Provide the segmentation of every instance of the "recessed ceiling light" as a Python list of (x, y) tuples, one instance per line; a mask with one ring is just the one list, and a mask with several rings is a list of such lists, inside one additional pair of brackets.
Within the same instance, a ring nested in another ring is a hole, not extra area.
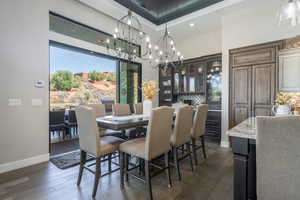
[(194, 23), (190, 23), (190, 25), (189, 23), (190, 27), (194, 27)]

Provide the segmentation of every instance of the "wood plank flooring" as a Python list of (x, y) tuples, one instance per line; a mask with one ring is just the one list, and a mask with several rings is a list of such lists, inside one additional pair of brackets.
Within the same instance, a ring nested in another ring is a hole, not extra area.
[[(154, 200), (232, 200), (233, 186), (233, 156), (230, 150), (217, 147), (210, 146), (206, 149), (208, 157), (205, 161), (199, 151), (198, 155), (199, 159), (199, 165), (195, 168), (194, 172), (191, 171), (188, 158), (181, 162), (182, 181), (178, 181), (176, 175), (175, 170), (172, 170), (172, 176), (173, 186), (170, 190), (167, 186), (167, 180), (164, 173), (152, 179), (153, 191)], [(28, 200), (79, 200), (91, 199), (93, 180), (93, 175), (85, 170), (82, 181), (80, 188), (76, 186), (76, 182), (78, 173), (78, 166), (73, 167), (62, 171), (49, 162), (48, 162), (0, 175), (0, 200), (13, 200), (17, 199)], [(143, 183), (131, 177), (129, 183), (125, 184), (125, 189), (121, 190), (119, 184), (119, 171), (107, 176), (101, 178), (100, 181), (96, 199), (107, 200), (141, 200), (145, 198), (145, 187)]]

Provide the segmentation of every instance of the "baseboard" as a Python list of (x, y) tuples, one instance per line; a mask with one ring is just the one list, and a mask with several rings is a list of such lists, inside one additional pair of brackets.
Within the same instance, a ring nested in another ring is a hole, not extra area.
[(11, 162), (3, 164), (0, 164), (0, 174), (3, 173), (18, 169), (25, 167), (26, 167), (37, 164), (44, 162), (50, 161), (49, 160), (49, 153), (41, 155), (33, 157), (32, 157), (25, 159)]
[(229, 148), (229, 142), (227, 141), (221, 141), (221, 147), (228, 148)]

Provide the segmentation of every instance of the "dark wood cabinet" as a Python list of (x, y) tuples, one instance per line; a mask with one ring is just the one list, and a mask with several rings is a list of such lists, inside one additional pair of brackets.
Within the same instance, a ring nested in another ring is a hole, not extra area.
[(205, 138), (212, 140), (216, 142), (220, 142), (221, 140), (221, 111), (209, 111), (208, 114), (206, 122)]
[[(189, 97), (185, 100), (198, 104), (204, 99), (205, 103), (209, 105), (209, 112), (207, 118), (205, 138), (220, 142), (221, 138), (221, 86), (222, 58), (221, 54), (215, 54), (213, 55), (185, 60), (183, 63), (175, 63), (175, 67), (170, 67), (167, 72), (164, 72), (163, 68), (160, 68), (159, 73), (159, 85), (160, 89), (159, 94), (159, 105), (162, 106), (164, 105), (171, 106), (172, 102), (176, 102), (183, 97)], [(190, 98), (197, 97), (192, 101)]]
[(173, 79), (173, 68), (169, 68), (166, 70), (160, 67), (159, 70), (159, 105), (162, 106), (170, 106), (172, 105), (173, 97), (173, 84), (174, 86)]
[(275, 42), (266, 44), (232, 50), (230, 52), (230, 115), (229, 113), (230, 122), (229, 126), (232, 127), (244, 120), (250, 117), (261, 116), (270, 116), (272, 107), (274, 103), (275, 95), (277, 91), (277, 81), (278, 49), (282, 42)]

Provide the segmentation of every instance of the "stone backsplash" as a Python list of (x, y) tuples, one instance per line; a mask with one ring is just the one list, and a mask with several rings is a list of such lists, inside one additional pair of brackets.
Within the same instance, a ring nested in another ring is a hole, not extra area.
[(205, 96), (203, 95), (179, 95), (178, 97), (178, 101), (188, 100), (192, 100), (193, 104), (193, 105), (197, 105), (200, 104), (205, 103), (206, 99), (205, 101)]

